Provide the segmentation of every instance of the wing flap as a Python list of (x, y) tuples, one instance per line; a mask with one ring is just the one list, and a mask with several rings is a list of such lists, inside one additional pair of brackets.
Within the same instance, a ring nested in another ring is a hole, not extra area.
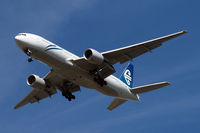
[(168, 82), (159, 82), (161, 83), (156, 83), (142, 86), (131, 88), (133, 89), (130, 89), (131, 92), (135, 94), (140, 94), (155, 90), (169, 85), (171, 84)]
[[(161, 46), (163, 44), (159, 44), (155, 45), (149, 45), (147, 49), (147, 47), (138, 47), (134, 50), (132, 50), (136, 52), (132, 52), (131, 50), (126, 53), (128, 54), (123, 54), (124, 56), (119, 55), (119, 58), (115, 57), (117, 58), (117, 62), (121, 62), (119, 63), (122, 64), (130, 60), (132, 60), (132, 59), (137, 57), (138, 56), (143, 54), (147, 52), (150, 52), (154, 49)], [(127, 57), (124, 57), (125, 56)]]
[(115, 98), (110, 105), (109, 105), (107, 109), (111, 111), (116, 108), (122, 104), (127, 101), (128, 100), (126, 100)]

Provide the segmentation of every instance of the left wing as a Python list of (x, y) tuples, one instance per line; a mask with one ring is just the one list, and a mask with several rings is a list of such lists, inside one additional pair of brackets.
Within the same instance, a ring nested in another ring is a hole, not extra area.
[[(16, 109), (25, 105), (29, 103), (33, 103), (38, 102), (43, 99), (47, 97), (51, 97), (53, 95), (57, 93), (57, 89), (56, 91), (57, 86), (61, 85), (65, 79), (62, 79), (64, 78), (60, 76), (55, 73), (57, 72), (51, 71), (44, 77), (44, 79), (48, 84), (51, 87), (47, 87), (42, 89), (37, 89), (35, 88), (24, 98), (15, 106), (14, 105), (14, 109)], [(79, 86), (72, 83), (71, 83), (69, 88), (68, 90), (73, 93), (74, 92), (81, 90)]]
[[(112, 65), (117, 63), (120, 62), (121, 64), (133, 59), (145, 53), (150, 52), (154, 49), (161, 46), (162, 44), (163, 43), (169, 40), (179, 36), (188, 32), (184, 31), (181, 31), (173, 34), (158, 38), (144, 42), (137, 44), (132, 45), (125, 47), (101, 53), (108, 62), (108, 63)], [(103, 67), (102, 66), (98, 66), (89, 62), (83, 57), (77, 60), (74, 60), (73, 62), (78, 65), (82, 68), (89, 71), (96, 69), (99, 67)]]
[(147, 52), (151, 52), (154, 49), (161, 46), (162, 44), (163, 43), (174, 38), (186, 33), (187, 33), (186, 31), (182, 31), (173, 34), (158, 38), (148, 41), (133, 45), (130, 46), (117, 49), (105, 52), (102, 53), (106, 59), (108, 59), (111, 64), (116, 64), (114, 63), (120, 62), (121, 64), (127, 61), (132, 60), (132, 59), (137, 57)]

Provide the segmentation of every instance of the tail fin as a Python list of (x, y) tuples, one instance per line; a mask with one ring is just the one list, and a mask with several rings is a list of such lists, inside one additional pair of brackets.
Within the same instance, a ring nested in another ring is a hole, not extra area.
[(125, 69), (120, 78), (121, 81), (125, 83), (125, 84), (131, 88), (133, 88), (133, 79), (134, 67), (132, 63), (129, 63), (128, 67)]

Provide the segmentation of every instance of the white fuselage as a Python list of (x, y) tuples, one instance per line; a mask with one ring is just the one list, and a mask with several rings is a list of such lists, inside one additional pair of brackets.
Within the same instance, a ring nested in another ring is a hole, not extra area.
[(52, 67), (53, 70), (57, 71), (59, 75), (63, 77), (67, 80), (81, 86), (92, 89), (95, 89), (103, 94), (123, 99), (129, 100), (138, 100), (138, 96), (131, 93), (128, 86), (120, 80), (114, 76), (112, 75), (104, 79), (108, 83), (102, 87), (96, 82), (94, 81), (94, 77), (87, 71), (81, 68), (81, 66), (78, 66), (72, 62), (70, 61), (73, 60), (79, 59), (79, 57), (60, 47), (54, 44), (39, 36), (33, 34), (25, 33), (21, 33), (15, 37), (18, 46), (24, 51), (25, 49), (29, 49), (31, 52), (31, 57), (32, 57), (46, 64), (51, 67)]

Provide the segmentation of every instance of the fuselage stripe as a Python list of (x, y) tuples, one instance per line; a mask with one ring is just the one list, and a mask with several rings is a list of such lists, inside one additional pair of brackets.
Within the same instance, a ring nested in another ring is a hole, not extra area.
[(55, 45), (49, 45), (45, 48), (54, 47), (58, 47)]

